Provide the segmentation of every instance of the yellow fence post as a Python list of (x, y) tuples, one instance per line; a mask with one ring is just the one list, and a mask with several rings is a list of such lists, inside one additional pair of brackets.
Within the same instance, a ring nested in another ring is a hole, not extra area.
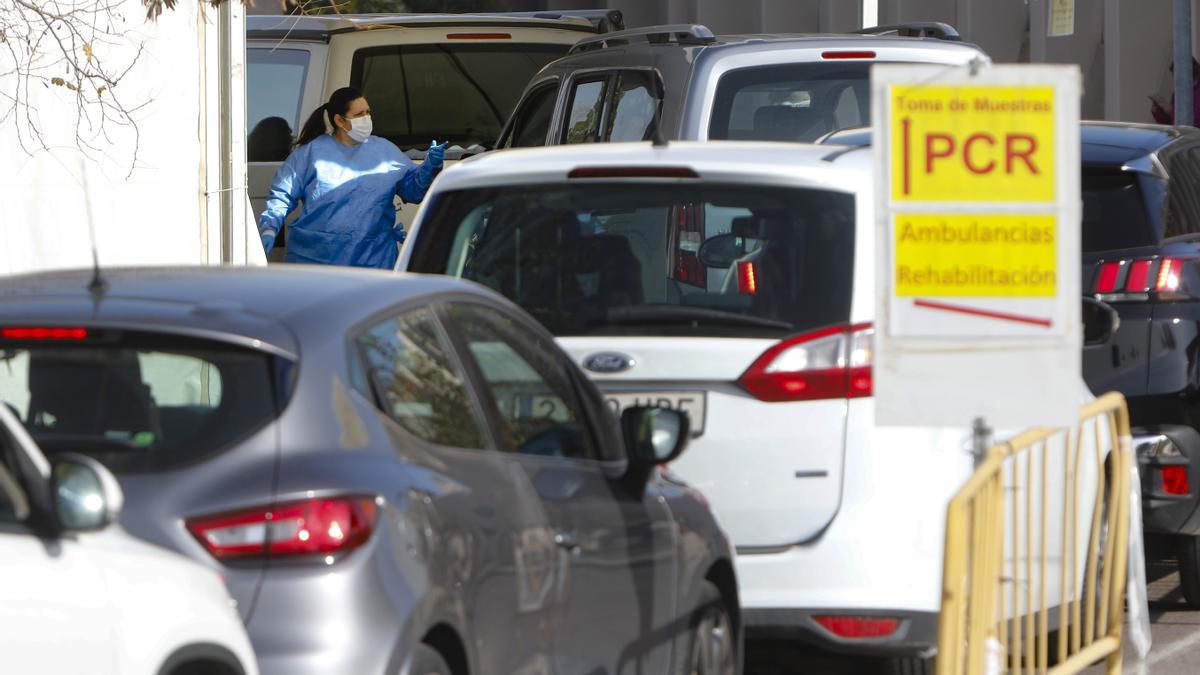
[[(1110, 675), (1120, 674), (1129, 529), (1128, 496), (1132, 455), (1127, 407), (1121, 394), (1109, 393), (1084, 406), (1074, 429), (1032, 429), (989, 449), (982, 463), (951, 501), (947, 509), (941, 610), (938, 631), (937, 675), (974, 675), (984, 672), (991, 640), (1000, 646), (1001, 670), (1062, 675), (1077, 673), (1103, 659)], [(1053, 649), (1049, 635), (1058, 630)]]

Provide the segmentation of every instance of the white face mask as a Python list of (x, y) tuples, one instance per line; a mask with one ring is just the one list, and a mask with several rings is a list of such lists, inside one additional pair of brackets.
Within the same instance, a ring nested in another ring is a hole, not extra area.
[(365, 142), (372, 132), (373, 128), (372, 120), (370, 114), (362, 117), (350, 119), (351, 128), (347, 133), (350, 138), (355, 142), (360, 144)]

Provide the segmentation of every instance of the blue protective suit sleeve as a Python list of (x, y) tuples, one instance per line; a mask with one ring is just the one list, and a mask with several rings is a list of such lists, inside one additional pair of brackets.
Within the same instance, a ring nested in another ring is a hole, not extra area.
[(303, 195), (305, 184), (304, 178), (308, 169), (310, 150), (308, 144), (296, 148), (276, 172), (269, 189), (264, 211), (260, 216), (258, 224), (260, 235), (271, 234), (273, 238), (281, 230), (288, 215), (295, 207)]
[(435, 139), (427, 152), (426, 159), (421, 164), (411, 168), (401, 180), (397, 192), (405, 202), (416, 203), (422, 200), (436, 175), (440, 172), (444, 164), (444, 154), (448, 141), (439, 145)]
[(421, 202), (433, 180), (435, 172), (432, 166), (423, 163), (408, 169), (400, 181), (397, 192), (406, 203), (417, 203)]

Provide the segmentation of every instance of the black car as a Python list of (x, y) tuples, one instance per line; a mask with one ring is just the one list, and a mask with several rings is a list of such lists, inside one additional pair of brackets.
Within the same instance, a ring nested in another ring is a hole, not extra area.
[(1200, 494), (1195, 487), (1200, 481), (1200, 252), (1200, 129), (1117, 123), (1086, 122), (1082, 125), (1083, 292), (1113, 306), (1119, 312), (1120, 326), (1103, 346), (1087, 347), (1083, 353), (1083, 373), (1094, 392), (1119, 391), (1127, 397), (1142, 480), (1144, 524), (1148, 539), (1171, 539), (1177, 548), (1183, 594), (1191, 607), (1200, 608)]

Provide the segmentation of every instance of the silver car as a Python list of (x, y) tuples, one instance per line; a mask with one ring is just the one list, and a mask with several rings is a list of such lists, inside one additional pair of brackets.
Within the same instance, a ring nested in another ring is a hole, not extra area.
[(633, 408), (617, 418), (545, 330), (511, 303), (479, 286), (446, 278), (290, 266), (285, 269), (184, 269), (63, 272), (9, 278), (0, 282), (0, 395), (48, 455), (75, 451), (103, 461), (118, 477), (127, 499), (121, 522), (130, 532), (219, 568), (238, 603), (264, 673), (445, 673), (734, 673), (740, 671), (739, 603), (729, 546), (700, 495), (658, 467), (678, 455), (688, 435), (686, 415), (654, 408)]

